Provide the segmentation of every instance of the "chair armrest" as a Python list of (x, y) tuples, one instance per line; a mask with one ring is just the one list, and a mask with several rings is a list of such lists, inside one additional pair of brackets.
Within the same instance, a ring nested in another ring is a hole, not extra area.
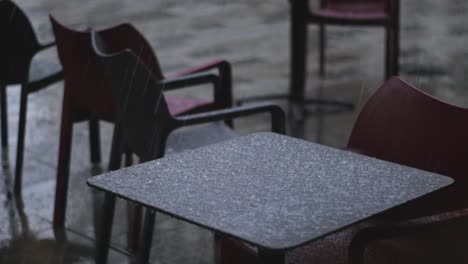
[(364, 263), (364, 255), (366, 247), (370, 242), (377, 240), (389, 239), (391, 238), (426, 232), (430, 230), (434, 230), (439, 226), (444, 226), (458, 222), (464, 221), (468, 224), (468, 209), (463, 209), (438, 215), (409, 220), (395, 223), (384, 224), (368, 227), (361, 230), (353, 237), (348, 250), (348, 258), (350, 264), (359, 264)]
[(189, 74), (197, 73), (214, 69), (218, 70), (220, 75), (222, 75), (223, 68), (229, 68), (230, 71), (230, 64), (227, 60), (217, 59), (201, 65), (182, 71), (177, 73), (172, 76), (176, 77), (180, 77)]
[(28, 85), (28, 93), (32, 93), (42, 89), (51, 84), (59, 81), (63, 79), (63, 70), (58, 71), (42, 79), (31, 82)]
[(220, 81), (220, 86), (214, 92), (214, 100), (217, 105), (221, 108), (227, 108), (232, 107), (233, 98), (232, 93), (232, 71), (230, 63), (226, 60), (218, 59), (202, 65), (177, 73), (172, 77), (179, 78), (184, 76), (207, 71), (214, 69), (218, 70), (218, 74)]
[(190, 87), (202, 84), (212, 84), (214, 91), (214, 104), (216, 104), (216, 108), (228, 108), (232, 106), (232, 93), (230, 87), (224, 88), (222, 84), (222, 81), (218, 75), (211, 73), (195, 73), (193, 74), (187, 75), (176, 78), (171, 79), (167, 79), (159, 81), (158, 85), (162, 87), (164, 91)]
[(39, 52), (40, 51), (41, 51), (48, 48), (52, 47), (56, 45), (55, 41), (50, 42), (45, 44), (40, 44)]
[(247, 116), (260, 113), (270, 113), (272, 121), (271, 128), (272, 132), (275, 132), (281, 134), (285, 134), (286, 130), (285, 125), (286, 118), (285, 114), (282, 109), (278, 106), (272, 104), (266, 103), (261, 104), (248, 105), (213, 111), (196, 114), (175, 117), (179, 127), (184, 126), (193, 125), (211, 122), (219, 121), (230, 120), (234, 118)]
[(175, 78), (169, 79), (165, 79), (158, 82), (158, 85), (162, 87), (164, 91), (175, 90), (175, 89), (186, 88), (202, 84), (212, 84), (216, 87), (219, 86), (219, 79), (217, 75), (209, 73), (197, 73), (195, 74), (187, 75)]

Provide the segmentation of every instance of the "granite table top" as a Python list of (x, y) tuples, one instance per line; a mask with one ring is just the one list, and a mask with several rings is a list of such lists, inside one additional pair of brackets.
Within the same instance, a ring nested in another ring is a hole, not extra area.
[(216, 144), (184, 152), (90, 178), (89, 185), (170, 215), (231, 236), (263, 248), (273, 250), (284, 250), (296, 247), (401, 204), (432, 192), (454, 182), (451, 178), (350, 152), (272, 133), (255, 133)]

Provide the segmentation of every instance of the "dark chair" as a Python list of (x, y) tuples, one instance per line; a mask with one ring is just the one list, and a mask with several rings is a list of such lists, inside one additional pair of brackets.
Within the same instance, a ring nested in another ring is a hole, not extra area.
[[(468, 202), (465, 196), (468, 185), (468, 139), (466, 135), (468, 131), (468, 109), (448, 104), (422, 92), (397, 78), (391, 78), (368, 102), (362, 110), (355, 124), (348, 146), (366, 155), (449, 176), (455, 179), (455, 184), (441, 191), (420, 199), (408, 205), (397, 208), (381, 216), (387, 223), (370, 227), (359, 231), (352, 241), (350, 249), (350, 262), (355, 263), (363, 263), (365, 248), (372, 241), (394, 239), (391, 248), (402, 255), (397, 262), (403, 262), (408, 255), (413, 257), (417, 254), (418, 262), (431, 263), (467, 263), (468, 254), (459, 254), (467, 250), (457, 248), (457, 244), (466, 244), (468, 240), (453, 242), (457, 237), (456, 233), (468, 235)], [(423, 239), (416, 243), (410, 243), (411, 251), (404, 242), (416, 236), (434, 240), (444, 239), (443, 248), (434, 248), (434, 245), (422, 243)], [(372, 257), (377, 259), (373, 263), (387, 263), (389, 256), (384, 253), (379, 254), (371, 252)], [(449, 232), (441, 233), (441, 229)]]
[(468, 210), (464, 209), (450, 212), (429, 217), (420, 218), (407, 221), (376, 225), (362, 229), (355, 235), (350, 243), (349, 250), (349, 263), (353, 264), (370, 263), (377, 263), (381, 264), (392, 263), (397, 263), (401, 264), (408, 263), (468, 263), (468, 256), (465, 246), (467, 242), (468, 232)]
[(24, 148), (26, 120), (27, 106), (27, 98), (29, 94), (36, 92), (62, 79), (62, 73), (58, 64), (47, 63), (43, 62), (39, 63), (33, 60), (34, 56), (45, 49), (55, 45), (53, 42), (46, 44), (39, 43), (31, 24), (23, 11), (11, 1), (5, 0), (0, 2), (0, 30), (2, 37), (0, 44), (0, 100), (2, 147), (4, 153), (8, 153), (8, 126), (7, 99), (6, 86), (14, 84), (21, 84), (19, 122), (16, 161), (14, 193), (19, 196), (22, 190), (22, 175)]
[(399, 74), (399, 7), (399, 0), (320, 0), (320, 8), (313, 10), (310, 9), (309, 0), (289, 0), (291, 5), (290, 14), (291, 26), (290, 30), (291, 34), (290, 39), (290, 89), (288, 95), (272, 95), (246, 98), (239, 100), (242, 102), (253, 101), (261, 99), (276, 99), (287, 98), (298, 107), (293, 108), (293, 114), (301, 119), (304, 112), (304, 106), (308, 104), (329, 105), (345, 109), (353, 109), (353, 104), (335, 100), (326, 100), (319, 98), (306, 98), (305, 93), (305, 85), (307, 70), (306, 64), (307, 58), (308, 24), (319, 24), (319, 75), (321, 78), (325, 77), (325, 67), (326, 25), (338, 25), (361, 26), (383, 27), (385, 30), (385, 79)]
[[(304, 55), (306, 51), (303, 43), (307, 41), (307, 34), (305, 28), (307, 23), (319, 25), (319, 70), (320, 76), (325, 76), (325, 50), (326, 42), (325, 25), (375, 26), (383, 27), (386, 33), (385, 46), (385, 79), (398, 74), (399, 40), (399, 0), (321, 0), (320, 9), (309, 11), (309, 0), (290, 0), (293, 11), (293, 24), (296, 24), (296, 38), (293, 32), (293, 52), (297, 52), (297, 64), (298, 70), (301, 64), (305, 64)], [(306, 38), (302, 39), (303, 35)]]
[[(467, 223), (468, 210), (464, 210), (468, 204), (465, 195), (468, 185), (468, 139), (466, 135), (468, 131), (468, 110), (445, 103), (422, 92), (398, 78), (391, 78), (371, 97), (363, 108), (355, 124), (347, 147), (350, 151), (449, 176), (455, 179), (455, 184), (445, 189), (389, 211), (362, 223), (350, 227), (312, 243), (291, 251), (287, 255), (288, 263), (346, 263), (348, 254), (347, 250), (353, 237), (358, 234), (352, 244), (350, 252), (351, 260), (357, 263), (362, 262), (364, 249), (369, 241), (388, 238), (401, 235), (405, 232), (417, 231), (422, 232), (439, 227), (462, 222)], [(245, 244), (228, 238), (223, 238), (221, 242), (222, 263), (256, 263), (256, 251)], [(393, 259), (388, 252), (379, 252), (388, 260)], [(380, 226), (379, 223), (395, 223), (395, 225)], [(404, 237), (398, 242), (404, 247)], [(367, 229), (359, 233), (361, 229), (370, 226), (375, 226)]]
[[(270, 113), (272, 117), (272, 130), (278, 133), (285, 133), (285, 116), (280, 107), (271, 104), (253, 105), (175, 117), (169, 112), (168, 105), (162, 92), (164, 90), (181, 88), (183, 83), (176, 81), (168, 81), (159, 79), (132, 50), (127, 49), (114, 54), (109, 54), (108, 42), (103, 40), (102, 33), (94, 33), (93, 40), (96, 52), (101, 58), (106, 67), (108, 77), (112, 84), (118, 108), (117, 121), (114, 131), (109, 169), (114, 170), (120, 168), (122, 154), (128, 150), (140, 157), (143, 162), (163, 157), (167, 148), (182, 150), (188, 147), (193, 148), (231, 138), (237, 135), (229, 127), (220, 122), (212, 123), (212, 122), (229, 120), (239, 117), (260, 113)], [(97, 249), (97, 263), (102, 263), (106, 261), (113, 218), (115, 199), (114, 195), (106, 195), (102, 217), (101, 233), (99, 237)], [(149, 256), (155, 218), (154, 211), (148, 210), (145, 215), (144, 227), (141, 239), (141, 247), (137, 258), (137, 263), (147, 263)], [(182, 130), (177, 129), (184, 127), (208, 123), (209, 130), (198, 126)], [(197, 76), (217, 80), (215, 75), (209, 74), (202, 74)], [(215, 81), (216, 86), (221, 85), (220, 81)]]
[(290, 94), (292, 102), (297, 102), (301, 105), (306, 104), (315, 104), (344, 106), (346, 108), (353, 108), (349, 103), (337, 101), (310, 99), (305, 99), (305, 90), (307, 50), (307, 42), (308, 38), (307, 29), (308, 24), (319, 24), (319, 77), (325, 77), (325, 25), (375, 26), (379, 26), (384, 27), (386, 31), (385, 74), (385, 79), (398, 74), (399, 36), (399, 0), (321, 0), (319, 9), (310, 11), (309, 0), (290, 0), (291, 8), (291, 73)]
[[(115, 122), (115, 112), (110, 85), (105, 77), (103, 67), (91, 47), (91, 31), (80, 31), (71, 29), (61, 24), (54, 18), (50, 17), (57, 42), (59, 58), (63, 66), (65, 83), (60, 138), (54, 218), (54, 228), (63, 228), (65, 220), (71, 145), (73, 124), (82, 121), (89, 121), (91, 155), (91, 163), (97, 163), (101, 161), (99, 138), (99, 127), (98, 120)], [(202, 84), (213, 84), (220, 78), (223, 85), (216, 85), (214, 91), (214, 102), (170, 96), (166, 97), (171, 114), (176, 115), (204, 111), (231, 106), (231, 74), (229, 62), (219, 60), (210, 64), (187, 71), (175, 78), (166, 80), (161, 69), (157, 58), (150, 45), (143, 36), (131, 24), (122, 24), (111, 28), (101, 30), (102, 37), (109, 43), (109, 49), (113, 51), (128, 49), (132, 50), (150, 70), (158, 80), (165, 80), (169, 87), (172, 81), (180, 86), (192, 86)], [(196, 73), (213, 69), (220, 71), (217, 78), (207, 78), (206, 75)]]
[(439, 100), (421, 91), (400, 79), (395, 77), (386, 82), (369, 100), (362, 110), (355, 124), (347, 147), (362, 154), (429, 171), (449, 176), (455, 179), (455, 184), (416, 202), (385, 214), (385, 219), (399, 220), (437, 214), (457, 209), (468, 208), (468, 202), (464, 197), (464, 193), (468, 187), (468, 163), (464, 161), (468, 158), (468, 138), (464, 136), (468, 131), (468, 123), (463, 121), (468, 118), (468, 109), (455, 106)]
[(391, 76), (398, 75), (399, 69), (398, 59), (399, 55), (399, 0), (320, 0), (320, 8), (310, 11), (309, 0), (289, 0), (291, 5), (290, 14), (291, 23), (290, 66), (290, 88), (288, 96), (282, 95), (264, 96), (241, 99), (242, 102), (258, 100), (259, 99), (272, 99), (287, 98), (298, 107), (293, 108), (293, 114), (301, 119), (304, 112), (304, 106), (308, 104), (329, 105), (345, 109), (353, 109), (353, 104), (335, 100), (326, 100), (319, 98), (305, 98), (305, 91), (308, 32), (307, 29), (308, 24), (319, 24), (319, 75), (321, 78), (325, 77), (325, 25), (373, 26), (377, 26), (384, 27), (386, 32), (385, 50), (385, 80)]

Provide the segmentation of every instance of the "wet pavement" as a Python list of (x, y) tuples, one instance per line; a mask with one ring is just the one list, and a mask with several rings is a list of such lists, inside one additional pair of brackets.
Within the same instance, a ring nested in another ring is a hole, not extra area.
[[(233, 64), (235, 98), (257, 95), (286, 92), (288, 88), (289, 42), (288, 4), (286, 0), (248, 1), (200, 0), (132, 1), (126, 0), (72, 1), (50, 0), (22, 0), (17, 2), (29, 16), (42, 41), (53, 39), (48, 14), (52, 14), (65, 24), (75, 28), (92, 27), (101, 28), (124, 22), (130, 22), (143, 32), (155, 49), (166, 74), (218, 58), (225, 58)], [(89, 160), (88, 124), (84, 123), (76, 124), (74, 130), (70, 184), (66, 229), (64, 233), (54, 233), (51, 225), (59, 138), (60, 115), (63, 83), (58, 83), (29, 97), (24, 170), (23, 199), (14, 199), (11, 194), (19, 103), (19, 86), (8, 87), (9, 119), (10, 126), (9, 151), (4, 151), (0, 182), (0, 263), (92, 263), (95, 232), (95, 213), (102, 195), (85, 186), (86, 179), (107, 167), (93, 167)], [(312, 114), (302, 123), (291, 127), (289, 134), (300, 135), (309, 140), (336, 147), (345, 146), (359, 108), (383, 80), (384, 34), (381, 28), (328, 27), (327, 77), (321, 81), (317, 76), (317, 27), (310, 26), (307, 94), (355, 102), (356, 110), (351, 112), (328, 113), (327, 109), (310, 108)], [(458, 105), (468, 107), (468, 33), (467, 20), (468, 2), (460, 0), (402, 0), (401, 74), (403, 78), (437, 97)], [(213, 235), (201, 228), (161, 215), (157, 220), (151, 263), (213, 263)], [(121, 201), (118, 205), (110, 263), (128, 263), (123, 251), (126, 247), (126, 204)], [(269, 130), (269, 122), (267, 114), (235, 121), (236, 130), (242, 133)], [(103, 160), (108, 160), (112, 124), (101, 122), (101, 132)], [(175, 94), (206, 98), (210, 96), (208, 87), (175, 92)], [(38, 56), (37, 61), (57, 62), (56, 51), (52, 49)], [(278, 101), (281, 106), (287, 111), (286, 102)]]

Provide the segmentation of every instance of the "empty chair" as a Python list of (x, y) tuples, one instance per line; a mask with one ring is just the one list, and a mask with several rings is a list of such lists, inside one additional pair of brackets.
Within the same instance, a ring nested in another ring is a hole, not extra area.
[[(175, 117), (171, 114), (163, 93), (163, 88), (168, 89), (181, 88), (178, 84), (159, 79), (132, 50), (127, 49), (114, 54), (109, 54), (108, 42), (100, 37), (105, 35), (101, 33), (94, 33), (93, 40), (96, 51), (101, 56), (112, 84), (118, 108), (117, 123), (114, 130), (111, 155), (110, 170), (119, 169), (124, 150), (129, 150), (139, 156), (142, 161), (147, 161), (163, 157), (168, 148), (182, 150), (186, 148), (192, 148), (229, 139), (237, 135), (230, 128), (221, 122), (211, 123), (217, 121), (224, 121), (243, 116), (266, 112), (272, 115), (272, 130), (279, 133), (285, 133), (285, 116), (280, 107), (271, 104), (253, 105)], [(102, 217), (101, 234), (98, 241), (97, 258), (97, 263), (105, 263), (107, 256), (107, 251), (111, 230), (115, 200), (114, 195), (106, 195)], [(141, 238), (142, 244), (138, 256), (137, 263), (147, 263), (151, 242), (155, 217), (154, 212), (148, 210), (145, 216), (145, 223)], [(198, 126), (182, 130), (175, 130), (182, 127), (210, 123), (202, 127)], [(221, 85), (218, 81), (216, 85)], [(132, 75), (127, 74), (131, 71)]]
[(353, 104), (347, 102), (317, 98), (306, 98), (305, 88), (307, 71), (306, 62), (307, 60), (308, 32), (307, 28), (309, 24), (319, 24), (319, 77), (325, 77), (326, 45), (326, 25), (339, 25), (383, 27), (385, 31), (385, 79), (398, 74), (399, 70), (399, 0), (320, 0), (320, 7), (311, 11), (309, 4), (310, 0), (289, 0), (291, 6), (290, 11), (290, 85), (288, 95), (281, 94), (261, 96), (240, 99), (239, 102), (244, 102), (269, 99), (282, 99), (286, 98), (295, 104), (292, 110), (293, 115), (299, 119), (303, 119), (305, 105), (312, 104), (337, 106), (345, 110), (353, 109)]
[[(91, 32), (74, 30), (62, 25), (54, 18), (50, 17), (57, 43), (59, 57), (63, 66), (65, 87), (62, 111), (56, 193), (54, 215), (54, 227), (62, 228), (65, 221), (71, 145), (73, 124), (82, 121), (89, 121), (90, 134), (91, 162), (96, 163), (101, 161), (99, 138), (99, 129), (98, 120), (115, 122), (115, 112), (110, 85), (104, 75), (104, 68), (91, 48)], [(131, 49), (159, 80), (165, 80), (169, 83), (173, 82), (180, 86), (193, 86), (201, 84), (211, 84), (215, 86), (214, 93), (214, 101), (210, 101), (170, 96), (166, 97), (171, 114), (176, 115), (192, 112), (197, 112), (231, 106), (231, 77), (230, 66), (228, 62), (220, 60), (186, 71), (175, 78), (165, 79), (156, 56), (150, 45), (141, 34), (131, 24), (123, 24), (99, 31), (109, 44), (110, 51), (125, 49)], [(208, 77), (197, 72), (218, 69), (219, 74)], [(215, 85), (219, 78), (222, 85)]]
[(302, 67), (305, 63), (306, 45), (304, 45), (307, 39), (306, 23), (319, 24), (319, 70), (320, 76), (325, 76), (325, 56), (326, 36), (325, 25), (331, 25), (370, 26), (377, 26), (385, 28), (385, 78), (387, 79), (391, 76), (398, 75), (399, 39), (399, 0), (321, 0), (320, 4), (320, 8), (310, 11), (308, 0), (291, 0), (293, 16), (293, 52), (297, 52), (297, 67)]
[(463, 136), (468, 130), (468, 124), (464, 121), (468, 116), (468, 109), (463, 108), (448, 104), (422, 92), (409, 84), (397, 78), (392, 78), (371, 97), (362, 110), (355, 124), (347, 146), (366, 155), (425, 170), (449, 176), (455, 179), (455, 184), (420, 201), (386, 214), (385, 218), (401, 219), (425, 216), (468, 207), (468, 203), (463, 194), (468, 185), (468, 178), (466, 174), (468, 170), (468, 165), (465, 161), (468, 156), (468, 138)]
[(2, 151), (8, 152), (8, 126), (7, 97), (6, 88), (8, 85), (19, 84), (21, 85), (20, 105), (16, 162), (14, 191), (16, 195), (20, 195), (22, 188), (22, 175), (27, 107), (27, 101), (28, 95), (44, 88), (62, 79), (62, 73), (59, 65), (57, 64), (33, 61), (34, 56), (45, 49), (54, 46), (53, 42), (45, 44), (39, 43), (32, 26), (25, 14), (16, 4), (8, 0), (0, 1), (0, 31), (2, 35), (0, 43), (0, 101), (1, 123), (1, 137)]
[[(464, 121), (468, 116), (468, 109), (448, 104), (430, 96), (403, 82), (397, 78), (393, 78), (371, 98), (362, 111), (354, 127), (348, 146), (364, 154), (433, 172), (449, 176), (455, 179), (455, 185), (408, 205), (389, 212), (381, 217), (387, 220), (403, 220), (384, 225), (373, 226), (358, 233), (352, 243), (350, 251), (352, 263), (363, 263), (365, 245), (374, 240), (395, 238), (392, 250), (401, 250), (402, 257), (392, 256), (397, 262), (409, 261), (416, 256), (422, 263), (466, 263), (468, 256), (457, 245), (463, 245), (466, 241), (453, 241), (460, 238), (457, 233), (466, 237), (468, 220), (467, 202), (464, 196), (468, 185), (468, 165), (465, 161), (468, 157), (468, 140), (465, 136), (468, 131), (468, 124)], [(404, 240), (413, 235), (423, 235), (427, 239), (439, 240), (444, 238), (443, 248), (427, 248), (435, 245), (423, 243), (425, 239), (413, 240), (410, 251), (405, 247)], [(390, 263), (387, 258), (375, 254), (379, 263)], [(451, 233), (440, 235), (442, 229)]]
[[(443, 102), (420, 91), (402, 80), (395, 77), (385, 82), (366, 103), (357, 119), (347, 146), (350, 150), (369, 156), (449, 176), (455, 179), (454, 184), (442, 190), (421, 198), (411, 203), (391, 210), (384, 214), (326, 237), (308, 245), (290, 251), (287, 255), (288, 263), (347, 263), (347, 250), (354, 235), (359, 234), (353, 244), (351, 255), (356, 263), (362, 261), (363, 249), (369, 240), (390, 237), (392, 235), (401, 235), (404, 231), (411, 230), (423, 223), (429, 223), (418, 230), (428, 230), (435, 227), (453, 223), (468, 222), (460, 214), (467, 216), (463, 211), (454, 213), (452, 211), (467, 208), (467, 200), (463, 198), (467, 188), (468, 160), (468, 139), (465, 135), (468, 131), (468, 109), (457, 107)], [(221, 243), (222, 263), (256, 263), (256, 250), (236, 240), (223, 238)], [(361, 228), (379, 223), (390, 223), (400, 219), (399, 225), (388, 229), (380, 226), (358, 233)], [(380, 260), (392, 260), (391, 252), (379, 251), (382, 255), (376, 256)], [(404, 251), (405, 237), (396, 243)], [(447, 221), (438, 225), (439, 220)]]
[[(361, 229), (353, 238), (349, 247), (349, 263), (355, 264), (368, 263), (402, 263), (468, 263), (468, 256), (465, 246), (467, 242), (468, 230), (468, 209), (462, 209), (441, 214), (430, 217), (425, 217), (407, 221), (387, 223), (375, 225)], [(377, 246), (371, 247), (377, 242)]]

